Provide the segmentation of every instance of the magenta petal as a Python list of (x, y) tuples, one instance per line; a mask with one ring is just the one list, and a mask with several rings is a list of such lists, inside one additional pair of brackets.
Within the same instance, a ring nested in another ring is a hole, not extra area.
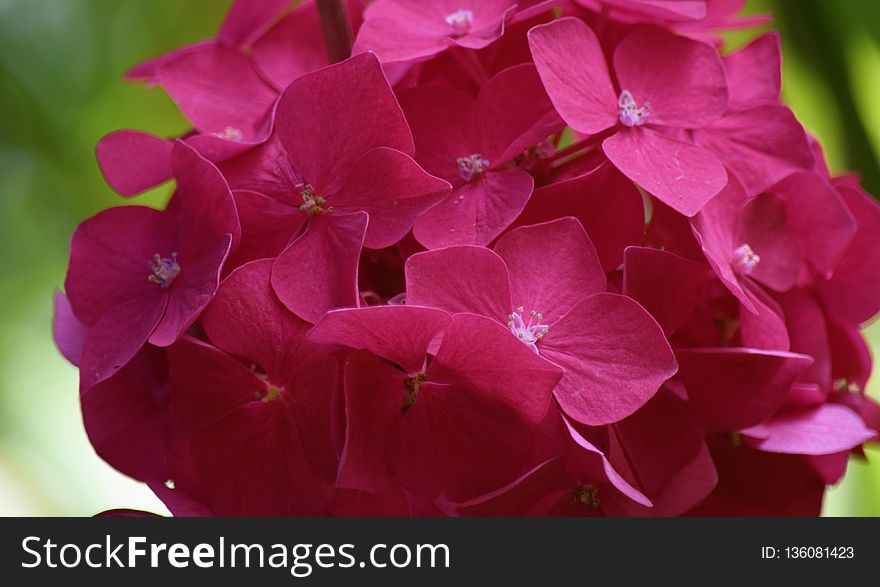
[(544, 88), (534, 65), (526, 63), (508, 68), (493, 76), (481, 89), (476, 102), (479, 123), (482, 130), (481, 147), (483, 155), (495, 166), (509, 161), (522, 152), (545, 139), (563, 126)]
[(514, 307), (523, 306), (526, 310), (541, 313), (546, 324), (554, 322), (581, 300), (593, 294), (605, 291), (606, 280), (594, 247), (579, 221), (571, 216), (536, 225), (517, 228), (503, 235), (495, 245), (495, 251), (504, 261), (510, 276), (510, 296)]
[(195, 429), (210, 425), (257, 398), (258, 393), (267, 388), (267, 382), (241, 362), (212, 345), (190, 337), (183, 337), (168, 349), (169, 364), (172, 387), (171, 398), (175, 413), (186, 428)]
[(392, 485), (394, 480), (387, 458), (391, 431), (401, 417), (400, 411), (407, 389), (405, 383), (407, 374), (365, 351), (357, 351), (349, 356), (345, 368), (345, 398), (346, 421), (345, 444), (341, 457), (337, 486), (374, 493), (386, 492)]
[(534, 61), (549, 96), (561, 116), (574, 130), (586, 134), (596, 134), (616, 124), (618, 113), (617, 97), (610, 78), (606, 61), (595, 33), (580, 20), (568, 17), (532, 28), (528, 34), (529, 43)]
[(369, 214), (369, 223), (364, 243), (365, 247), (377, 249), (388, 247), (399, 241), (408, 233), (416, 219), (429, 208), (448, 195), (452, 189), (448, 182), (426, 173), (408, 154), (385, 147), (370, 150), (358, 160), (346, 181), (329, 201), (335, 209), (344, 213), (362, 210)]
[(288, 0), (236, 0), (229, 9), (223, 24), (218, 35), (218, 41), (231, 48), (237, 48), (248, 45), (254, 40), (271, 24), (274, 19), (288, 4)]
[(180, 261), (182, 269), (169, 289), (168, 301), (164, 315), (149, 339), (152, 344), (159, 346), (168, 346), (180, 337), (212, 299), (219, 285), (220, 273), (231, 246), (231, 235), (224, 235), (211, 245), (206, 245), (200, 252), (200, 256), (192, 258), (181, 256)]
[(160, 67), (156, 74), (156, 80), (176, 102), (181, 110), (200, 132), (228, 134), (237, 131), (244, 140), (251, 140), (259, 134), (264, 121), (278, 95), (258, 74), (247, 57), (237, 52), (218, 45), (208, 45), (196, 51), (190, 52)]
[(359, 302), (357, 282), (358, 263), (368, 220), (367, 213), (360, 212), (353, 214), (325, 214), (310, 219), (305, 232), (288, 246), (276, 260), (272, 273), (272, 285), (277, 295), (287, 308), (302, 318), (313, 323), (317, 322), (326, 311), (336, 308), (357, 306)]
[(84, 343), (80, 363), (80, 388), (83, 393), (96, 384), (109, 378), (128, 363), (144, 345), (162, 317), (167, 299), (164, 295), (154, 296), (148, 293), (109, 309), (98, 322), (91, 327)]
[(811, 171), (802, 171), (790, 175), (771, 189), (787, 203), (787, 223), (792, 233), (798, 242), (805, 258), (823, 277), (829, 277), (834, 271), (838, 262), (855, 234), (856, 223), (844, 200), (826, 179)]
[(749, 295), (744, 289), (739, 277), (733, 266), (734, 251), (744, 243), (736, 241), (739, 220), (748, 201), (748, 197), (739, 182), (734, 177), (722, 191), (695, 216), (691, 220), (691, 226), (700, 243), (703, 253), (716, 274), (732, 294), (750, 311), (756, 311), (754, 303)]
[(510, 169), (499, 172), (488, 172), (455, 190), (445, 199), (424, 213), (415, 223), (414, 234), (417, 240), (427, 248), (431, 249), (455, 245), (486, 245), (503, 232), (516, 218), (525, 206), (533, 190), (534, 181), (531, 175), (521, 169)]
[(790, 340), (784, 314), (779, 304), (772, 298), (758, 285), (751, 282), (744, 282), (743, 286), (753, 305), (753, 309), (742, 307), (739, 313), (740, 329), (740, 345), (751, 348), (773, 350), (803, 352), (798, 349), (791, 349)]
[(170, 162), (173, 142), (141, 131), (120, 130), (109, 133), (100, 140), (96, 148), (96, 155), (98, 163), (106, 181), (115, 191), (124, 196), (133, 196), (167, 181), (172, 175)]
[[(748, 193), (753, 194), (762, 192), (791, 173), (812, 168), (813, 156), (805, 131), (788, 107), (774, 104), (764, 104), (731, 114), (697, 132), (696, 141), (717, 156), (743, 183)], [(772, 136), (773, 140), (768, 141), (767, 136)]]
[(155, 254), (166, 256), (177, 250), (176, 223), (172, 215), (141, 206), (124, 206), (105, 210), (80, 224), (72, 236), (70, 262), (64, 288), (78, 318), (88, 325), (94, 324), (109, 310), (132, 299), (147, 297), (164, 298), (165, 291), (148, 280), (151, 273), (150, 264)]
[(552, 391), (562, 374), (559, 368), (538, 356), (515, 338), (508, 330), (491, 319), (471, 314), (462, 313), (453, 316), (436, 356), (427, 372), (428, 380), (472, 389), (472, 393), (492, 402), (498, 402), (512, 407), (528, 422), (536, 424), (545, 416), (550, 402)]
[(115, 376), (84, 391), (80, 398), (84, 425), (92, 445), (100, 457), (122, 473), (141, 481), (153, 480), (164, 481), (169, 478), (166, 463), (167, 452), (166, 419), (168, 408), (167, 368), (164, 353), (154, 347), (145, 347), (123, 368)]
[(781, 89), (781, 56), (780, 37), (778, 32), (769, 32), (757, 38), (744, 47), (723, 57), (725, 68), (727, 73), (730, 96), (729, 109), (735, 111), (757, 104), (774, 102), (778, 100)]
[(666, 335), (670, 335), (690, 314), (703, 295), (708, 281), (709, 272), (706, 265), (687, 260), (671, 252), (645, 247), (628, 247), (625, 251), (623, 293), (641, 304), (660, 324)]
[(566, 370), (554, 394), (567, 415), (578, 422), (590, 425), (600, 425), (614, 422), (626, 417), (643, 405), (655, 394), (662, 383), (676, 373), (676, 362), (668, 343), (656, 321), (640, 306), (629, 298), (614, 294), (600, 293), (585, 299), (549, 327), (549, 331), (538, 343), (540, 354)]
[(504, 262), (497, 254), (486, 248), (471, 246), (457, 246), (416, 254), (408, 259), (405, 266), (407, 304), (441, 308), (453, 313), (466, 312), (490, 317), (505, 324), (514, 308), (511, 301), (510, 278)]
[(424, 60), (444, 50), (449, 45), (447, 36), (448, 28), (443, 19), (444, 15), (434, 4), (409, 0), (384, 0), (369, 3), (364, 13), (364, 22), (357, 34), (352, 51), (355, 56), (369, 50), (375, 53), (382, 63), (408, 62)]
[(727, 181), (727, 175), (723, 166), (714, 155), (700, 147), (671, 138), (649, 129), (635, 127), (621, 130), (603, 142), (603, 151), (618, 169), (650, 193), (685, 216), (693, 216), (724, 187)]
[(215, 165), (203, 157), (190, 146), (178, 140), (173, 147), (172, 162), (174, 176), (177, 182), (177, 195), (176, 200), (180, 206), (180, 247), (178, 251), (182, 258), (197, 254), (203, 246), (212, 246), (224, 235), (229, 233), (232, 237), (231, 248), (237, 248), (240, 238), (240, 228), (235, 203), (226, 180)]
[(256, 192), (243, 190), (232, 192), (241, 226), (242, 239), (239, 247), (230, 256), (226, 264), (227, 270), (257, 259), (276, 258), (294, 237), (298, 235), (308, 220), (308, 216), (297, 208)]
[(871, 319), (880, 309), (880, 272), (876, 271), (880, 264), (880, 241), (877, 237), (880, 232), (880, 204), (862, 189), (838, 183), (837, 187), (856, 220), (857, 228), (851, 243), (840, 260), (830, 280), (823, 282), (820, 286), (820, 297), (830, 313), (848, 325), (858, 325)]
[(302, 181), (312, 185), (318, 194), (331, 195), (338, 191), (358, 159), (371, 149), (384, 146), (412, 155), (414, 150), (410, 131), (401, 109), (375, 56), (371, 54), (363, 54), (300, 77), (287, 88), (281, 98), (276, 111), (276, 127), (281, 141)]
[(75, 366), (79, 366), (83, 346), (89, 330), (74, 314), (68, 298), (60, 292), (56, 292), (53, 299), (54, 310), (53, 315), (53, 338), (61, 354), (71, 363)]
[(762, 422), (775, 413), (782, 404), (796, 378), (812, 361), (811, 357), (794, 353), (740, 348), (703, 348), (699, 349), (677, 349), (676, 354), (679, 364), (679, 375), (687, 390), (689, 398), (701, 412), (708, 428), (724, 431), (736, 431)]
[(625, 38), (615, 49), (613, 61), (616, 75), (622, 91), (629, 91), (639, 106), (645, 103), (650, 105), (649, 123), (684, 128), (700, 128), (719, 119), (728, 108), (727, 80), (722, 61), (716, 49), (709, 45), (657, 29), (648, 29), (635, 32)]
[(645, 229), (645, 211), (642, 197), (635, 185), (607, 161), (593, 172), (570, 179), (559, 181), (535, 190), (525, 208), (514, 224), (518, 226), (550, 221), (563, 216), (574, 216), (582, 223), (595, 247), (604, 270), (608, 272), (617, 270), (623, 261), (623, 253), (626, 246), (641, 244)]
[(408, 373), (419, 373), (424, 367), (426, 354), (431, 341), (449, 324), (449, 315), (441, 310), (411, 305), (376, 306), (354, 309), (335, 310), (327, 313), (308, 334), (309, 341), (366, 350), (376, 355), (395, 363)]
[(315, 2), (303, 2), (293, 9), (252, 44), (251, 53), (258, 67), (275, 86), (280, 89), (286, 88), (291, 82), (302, 75), (324, 67), (330, 63)]
[(763, 451), (789, 454), (828, 455), (853, 449), (870, 440), (876, 435), (876, 431), (866, 428), (860, 416), (847, 407), (833, 404), (826, 404), (811, 409), (786, 412), (777, 415), (765, 422), (741, 431), (743, 435), (749, 438), (751, 445)]
[(203, 314), (203, 326), (211, 341), (226, 352), (252, 362), (273, 377), (285, 376), (292, 366), (289, 362), (289, 357), (297, 355), (310, 325), (289, 312), (275, 295), (270, 282), (273, 260), (265, 259), (245, 264), (234, 271), (222, 282), (215, 298)]
[(786, 291), (795, 285), (803, 266), (803, 257), (797, 241), (789, 228), (787, 211), (788, 207), (781, 199), (772, 194), (761, 194), (749, 202), (744, 209), (734, 242), (747, 244), (760, 256), (760, 260), (749, 275), (757, 281), (776, 291)]

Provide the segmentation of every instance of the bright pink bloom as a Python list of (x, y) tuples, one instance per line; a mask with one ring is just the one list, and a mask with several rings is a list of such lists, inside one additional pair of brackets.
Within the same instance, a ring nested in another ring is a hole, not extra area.
[(234, 204), (226, 183), (216, 168), (183, 143), (179, 142), (174, 147), (173, 161), (177, 188), (173, 209), (163, 211), (137, 206), (113, 208), (103, 211), (80, 225), (72, 238), (70, 263), (65, 288), (74, 313), (90, 329), (82, 351), (81, 385), (84, 390), (111, 375), (128, 362), (147, 341), (159, 346), (169, 346), (189, 327), (212, 298), (218, 286), (220, 270), (228, 253), (238, 238), (238, 223)]
[(580, 20), (565, 18), (533, 28), (528, 35), (535, 63), (550, 97), (563, 119), (575, 130), (583, 134), (607, 136), (602, 143), (604, 153), (624, 174), (668, 205), (688, 216), (696, 214), (726, 183), (726, 172), (715, 156), (697, 145), (678, 138), (679, 131), (702, 128), (720, 119), (728, 107), (727, 81), (721, 59), (713, 47), (664, 32), (651, 30), (632, 33), (617, 45), (612, 59), (617, 88), (613, 83), (604, 54), (595, 33)]
[(453, 312), (469, 312), (484, 315), (507, 327), (511, 334), (535, 353), (565, 369), (565, 373), (554, 394), (567, 415), (580, 422), (595, 425), (613, 422), (629, 415), (652, 397), (662, 382), (674, 374), (676, 367), (669, 346), (656, 322), (636, 303), (627, 297), (605, 293), (605, 280), (594, 249), (581, 225), (572, 217), (552, 222), (515, 229), (500, 239), (493, 251), (480, 247), (452, 247), (415, 255), (409, 259), (406, 266), (408, 303), (437, 307)]
[(504, 34), (505, 20), (516, 11), (517, 2), (512, 0), (378, 0), (369, 4), (364, 13), (364, 23), (359, 32), (353, 48), (354, 55), (368, 50), (375, 52), (383, 63), (406, 63), (426, 60), (452, 47), (479, 49), (487, 46)]
[(286, 90), (278, 106), (277, 123), (279, 137), (298, 181), (289, 188), (298, 212), (287, 228), (295, 238), (278, 257), (272, 272), (272, 284), (279, 297), (289, 309), (305, 319), (315, 323), (328, 309), (358, 305), (357, 266), (361, 247), (382, 248), (393, 244), (405, 236), (418, 216), (449, 192), (449, 183), (427, 174), (412, 158), (413, 144), (409, 128), (375, 57), (371, 54), (365, 54), (297, 79)]
[(560, 128), (561, 124), (532, 65), (524, 64), (503, 71), (489, 80), (475, 99), (452, 88), (422, 86), (401, 94), (401, 103), (413, 132), (417, 160), (430, 172), (450, 182), (453, 187), (452, 193), (420, 217), (414, 227), (415, 238), (425, 247), (434, 248), (456, 244), (488, 244), (513, 222), (528, 200), (533, 188), (533, 179), (526, 171), (509, 166), (512, 159)]
[[(531, 443), (529, 429), (544, 417), (562, 370), (532, 353), (491, 320), (465, 313), (451, 317), (442, 310), (406, 305), (330, 311), (309, 334), (309, 340), (361, 349), (350, 355), (345, 365), (346, 436), (337, 485), (373, 493), (386, 493), (395, 483), (417, 496), (458, 502), (481, 495), (516, 478), (527, 464)], [(432, 341), (441, 334), (443, 339), (432, 353)]]
[(205, 330), (215, 347), (187, 336), (169, 349), (172, 405), (189, 432), (193, 463), (212, 511), (218, 515), (318, 515), (325, 512), (337, 465), (331, 434), (331, 404), (338, 370), (336, 358), (314, 351), (303, 343), (308, 324), (290, 314), (273, 294), (270, 283), (271, 260), (262, 260), (242, 266), (225, 279), (203, 319)]

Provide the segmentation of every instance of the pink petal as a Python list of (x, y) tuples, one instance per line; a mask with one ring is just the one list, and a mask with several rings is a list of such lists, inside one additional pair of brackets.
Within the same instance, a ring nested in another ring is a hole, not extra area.
[(554, 395), (567, 415), (578, 422), (590, 425), (607, 424), (624, 418), (646, 403), (657, 391), (661, 384), (676, 372), (676, 363), (671, 350), (659, 326), (643, 308), (630, 299), (619, 295), (602, 293), (594, 295), (580, 302), (556, 322), (550, 325), (548, 333), (538, 343), (540, 354), (565, 369), (565, 373)]
[(412, 138), (404, 116), (375, 56), (371, 54), (363, 54), (300, 77), (287, 88), (281, 98), (276, 111), (276, 127), (281, 141), (302, 181), (313, 186), (319, 195), (332, 195), (338, 191), (358, 159), (371, 149), (382, 146), (393, 148), (409, 155), (413, 154)]
[(497, 254), (486, 248), (470, 246), (456, 246), (415, 254), (408, 259), (405, 266), (407, 303), (417, 305), (440, 308), (453, 313), (466, 312), (490, 317), (504, 324), (514, 308), (511, 299), (509, 274), (504, 262)]
[(605, 291), (606, 279), (595, 250), (580, 222), (571, 216), (557, 220), (515, 229), (502, 236), (495, 246), (495, 251), (503, 260), (510, 275), (511, 299), (514, 307), (522, 306), (529, 311), (533, 310), (542, 314), (546, 323), (551, 323), (559, 318), (584, 298), (596, 293)]
[(232, 238), (232, 249), (237, 248), (240, 238), (240, 228), (235, 203), (226, 180), (215, 165), (203, 157), (191, 147), (181, 141), (176, 141), (172, 154), (172, 166), (177, 185), (176, 201), (180, 204), (180, 247), (179, 252), (182, 258), (197, 254), (204, 246), (213, 246), (223, 235), (230, 234)]
[(625, 251), (623, 293), (641, 304), (659, 323), (668, 337), (687, 317), (702, 297), (708, 282), (708, 271), (705, 265), (689, 261), (670, 252), (646, 247), (628, 247)]
[[(697, 132), (696, 141), (717, 156), (742, 182), (748, 193), (760, 193), (793, 172), (813, 168), (813, 155), (804, 130), (788, 107), (774, 104), (764, 104), (733, 113)], [(774, 139), (767, 141), (768, 135)]]
[(364, 13), (364, 22), (357, 34), (352, 51), (355, 56), (369, 50), (375, 53), (382, 63), (422, 61), (444, 50), (448, 45), (447, 35), (448, 27), (443, 19), (445, 15), (436, 9), (434, 5), (421, 2), (386, 0), (380, 2), (370, 2)]
[(779, 198), (771, 194), (762, 194), (751, 200), (744, 208), (740, 224), (734, 242), (747, 244), (760, 256), (760, 260), (749, 275), (757, 281), (776, 291), (785, 291), (793, 287), (797, 280), (803, 265), (803, 258), (797, 242), (788, 226), (788, 206)]
[(106, 181), (115, 191), (124, 196), (133, 196), (167, 181), (172, 175), (170, 163), (173, 142), (141, 131), (120, 130), (109, 133), (101, 139), (96, 148), (96, 156), (102, 173)]
[(310, 219), (304, 233), (290, 244), (276, 260), (272, 273), (272, 285), (279, 298), (287, 308), (302, 318), (313, 323), (317, 322), (326, 311), (336, 308), (357, 306), (359, 302), (357, 279), (358, 262), (367, 226), (368, 218), (365, 212), (352, 214), (325, 214)]
[(388, 247), (399, 241), (409, 232), (417, 218), (429, 208), (450, 194), (451, 186), (445, 181), (428, 174), (407, 154), (385, 147), (380, 147), (369, 151), (358, 160), (348, 178), (329, 202), (336, 209), (344, 213), (362, 210), (369, 214), (369, 223), (365, 239), (365, 247), (377, 249)]
[(499, 165), (512, 159), (526, 149), (540, 142), (561, 128), (563, 124), (549, 99), (534, 65), (525, 63), (504, 70), (492, 77), (479, 92), (476, 105), (482, 137), (480, 142), (483, 153), (493, 165)]
[(488, 172), (455, 190), (445, 199), (424, 213), (415, 223), (414, 234), (417, 240), (427, 248), (431, 249), (455, 245), (487, 245), (514, 221), (526, 204), (533, 190), (534, 181), (531, 175), (521, 169), (510, 169), (502, 172)]
[(700, 147), (671, 138), (649, 129), (635, 127), (621, 130), (603, 142), (603, 151), (618, 169), (650, 193), (685, 216), (693, 216), (727, 184), (725, 169), (715, 156)]
[(273, 260), (265, 259), (246, 264), (233, 271), (222, 283), (215, 298), (203, 315), (203, 327), (213, 343), (228, 353), (246, 359), (262, 368), (271, 377), (286, 377), (290, 368), (290, 357), (300, 355), (297, 364), (302, 365), (305, 359), (299, 351), (310, 325), (291, 314), (277, 298), (270, 284)]
[(253, 44), (251, 53), (258, 67), (275, 86), (282, 90), (298, 77), (326, 66), (330, 63), (315, 2), (305, 2), (298, 5), (256, 40)]
[[(142, 348), (162, 317), (167, 299), (163, 293), (157, 297), (148, 292), (138, 297), (111, 308), (90, 329), (83, 346), (80, 364), (80, 393), (109, 378), (126, 365)], [(158, 288), (148, 282), (148, 286)]]
[(307, 222), (309, 216), (295, 207), (253, 191), (242, 190), (232, 192), (238, 214), (242, 236), (241, 243), (237, 250), (231, 254), (226, 264), (227, 270), (257, 259), (276, 258), (295, 236), (299, 234)]
[(53, 298), (53, 338), (61, 354), (71, 363), (75, 366), (79, 366), (83, 346), (89, 329), (74, 314), (68, 298), (62, 293), (56, 292)]
[(113, 308), (130, 300), (152, 296), (164, 306), (164, 296), (166, 292), (148, 280), (151, 273), (150, 264), (155, 253), (166, 257), (177, 250), (176, 223), (172, 215), (149, 208), (137, 206), (125, 206), (105, 210), (85, 221), (77, 228), (72, 237), (70, 262), (64, 288), (76, 315), (87, 325), (92, 325)]
[(213, 244), (204, 246), (198, 257), (180, 256), (181, 271), (169, 289), (168, 302), (163, 317), (150, 337), (150, 343), (159, 346), (168, 346), (178, 339), (195, 321), (201, 312), (211, 301), (219, 285), (220, 274), (231, 245), (231, 235), (222, 236)]
[[(482, 151), (480, 113), (476, 100), (462, 91), (446, 87), (422, 85), (400, 92), (400, 102), (411, 128), (418, 161), (428, 172), (445, 179), (457, 186), (463, 181), (458, 173), (457, 158)], [(506, 162), (489, 158), (490, 165), (501, 164)]]
[(586, 134), (596, 134), (616, 124), (618, 114), (617, 97), (610, 78), (605, 58), (595, 33), (581, 21), (575, 18), (565, 17), (531, 29), (528, 34), (529, 43), (534, 61), (549, 96), (560, 115), (574, 130)]
[(203, 133), (226, 133), (226, 129), (233, 129), (241, 133), (242, 138), (249, 140), (259, 135), (261, 127), (277, 97), (276, 92), (260, 77), (247, 57), (237, 52), (218, 45), (206, 45), (198, 50), (182, 55), (178, 58), (161, 66), (156, 73), (156, 82), (164, 88), (196, 128)]
[(723, 57), (723, 60), (727, 74), (730, 96), (729, 110), (736, 111), (758, 104), (775, 102), (779, 99), (781, 88), (781, 56), (780, 37), (778, 32), (768, 32), (752, 41), (747, 45)]
[(415, 374), (423, 369), (430, 342), (449, 324), (449, 315), (442, 310), (409, 305), (375, 306), (353, 309), (345, 309), (328, 312), (309, 333), (308, 339), (313, 342), (338, 345), (356, 349), (362, 349), (395, 363), (408, 373)]
[(629, 91), (640, 106), (647, 102), (650, 106), (649, 123), (684, 128), (701, 128), (719, 119), (728, 108), (728, 95), (726, 75), (720, 56), (714, 47), (657, 29), (648, 29), (635, 32), (625, 38), (615, 49), (613, 61), (616, 75), (622, 91)]
[(274, 19), (285, 7), (287, 0), (236, 0), (229, 9), (218, 36), (218, 41), (231, 48), (238, 48), (249, 44), (261, 34), (271, 23)]
[(832, 388), (832, 356), (825, 314), (811, 291), (797, 288), (777, 297), (785, 315), (785, 325), (790, 335), (792, 351), (812, 356), (815, 362), (800, 376), (802, 381), (815, 383), (824, 391)]
[(793, 383), (798, 376), (812, 361), (811, 357), (794, 353), (740, 348), (704, 348), (700, 349), (677, 349), (676, 354), (679, 364), (679, 375), (687, 390), (689, 398), (702, 414), (707, 427), (723, 431), (735, 431), (754, 425), (767, 419), (781, 406)]
[(167, 440), (166, 435), (166, 415), (169, 403), (167, 393), (167, 367), (163, 351), (147, 346), (113, 377), (86, 389), (80, 398), (85, 429), (92, 445), (100, 457), (122, 473), (138, 480), (158, 480), (163, 481), (169, 477), (166, 465)]
[(472, 394), (512, 408), (526, 421), (536, 425), (545, 416), (550, 402), (552, 391), (562, 374), (559, 368), (538, 356), (512, 336), (508, 330), (493, 320), (480, 316), (462, 313), (453, 316), (437, 354), (427, 371), (428, 381), (469, 388)]
[(407, 389), (405, 382), (408, 374), (365, 351), (357, 351), (350, 355), (345, 366), (345, 402), (346, 418), (345, 445), (341, 456), (337, 485), (343, 488), (356, 489), (372, 493), (383, 493), (393, 487), (394, 477), (388, 459), (391, 432), (401, 418), (401, 409)]
[(847, 407), (831, 404), (826, 404), (811, 409), (786, 412), (775, 416), (766, 422), (741, 431), (744, 436), (754, 439), (750, 444), (763, 451), (790, 454), (828, 455), (853, 449), (870, 440), (876, 435), (876, 431), (868, 429), (858, 415)]
[(837, 319), (848, 325), (858, 325), (871, 319), (880, 309), (880, 273), (874, 269), (880, 266), (880, 241), (877, 237), (880, 232), (880, 204), (860, 188), (838, 183), (836, 186), (856, 220), (857, 226), (855, 234), (849, 246), (838, 263), (830, 280), (821, 283), (819, 291), (824, 305)]
[(642, 197), (635, 185), (608, 162), (591, 172), (568, 180), (562, 180), (535, 190), (522, 213), (515, 222), (515, 226), (535, 224), (566, 216), (574, 216), (581, 222), (595, 247), (603, 268), (607, 272), (617, 270), (623, 261), (623, 252), (627, 246), (641, 243), (645, 228), (645, 212)]
[(839, 260), (852, 240), (856, 230), (856, 222), (846, 203), (839, 193), (825, 179), (813, 172), (803, 171), (792, 174), (770, 189), (788, 203), (787, 212), (787, 222), (793, 236), (797, 239), (804, 256), (821, 275), (828, 277), (834, 272)]
[(742, 283), (754, 307), (754, 312), (742, 306), (739, 313), (740, 331), (740, 342), (741, 346), (760, 349), (801, 352), (791, 348), (789, 335), (785, 320), (786, 317), (780, 305), (763, 290), (759, 285), (747, 281)]

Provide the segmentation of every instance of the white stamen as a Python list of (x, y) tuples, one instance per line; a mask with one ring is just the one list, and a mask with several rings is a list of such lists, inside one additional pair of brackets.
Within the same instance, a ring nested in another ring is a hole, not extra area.
[(220, 138), (237, 142), (243, 140), (243, 133), (238, 129), (233, 127), (227, 126), (223, 131), (211, 133), (211, 135)]
[(745, 243), (735, 249), (733, 255), (733, 267), (740, 275), (750, 275), (762, 258), (751, 248), (749, 244)]
[(451, 36), (458, 37), (465, 35), (470, 32), (474, 19), (474, 15), (472, 11), (463, 9), (460, 9), (446, 16), (444, 20), (451, 30)]
[(164, 289), (170, 286), (180, 271), (180, 266), (177, 262), (177, 253), (173, 251), (170, 257), (162, 257), (158, 254), (154, 255), (153, 260), (148, 263), (153, 273), (148, 277), (148, 281), (159, 285), (159, 287)]
[(313, 187), (309, 184), (298, 184), (296, 187), (299, 191), (304, 203), (298, 208), (311, 216), (317, 216), (325, 213), (331, 213), (334, 211), (333, 207), (325, 207), (326, 202), (326, 198), (315, 194)]
[(490, 162), (483, 157), (480, 153), (474, 153), (468, 156), (460, 157), (456, 161), (458, 168), (459, 176), (466, 181), (469, 181), (475, 177), (483, 174), (490, 167)]
[(547, 334), (549, 326), (541, 323), (543, 315), (533, 310), (529, 312), (529, 318), (527, 323), (523, 318), (524, 308), (521, 306), (515, 309), (508, 317), (508, 326), (513, 334), (524, 344), (536, 353), (538, 353), (537, 342)]
[(618, 99), (619, 111), (619, 119), (622, 124), (629, 127), (639, 126), (644, 125), (651, 113), (650, 105), (647, 102), (640, 108), (631, 93), (627, 90), (623, 90)]

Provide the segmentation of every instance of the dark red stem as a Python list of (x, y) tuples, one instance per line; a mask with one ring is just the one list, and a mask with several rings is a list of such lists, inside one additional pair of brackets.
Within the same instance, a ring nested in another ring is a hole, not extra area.
[(351, 27), (345, 0), (317, 0), (317, 7), (319, 12), (323, 34), (330, 61), (334, 63), (347, 59), (351, 55), (352, 37)]

